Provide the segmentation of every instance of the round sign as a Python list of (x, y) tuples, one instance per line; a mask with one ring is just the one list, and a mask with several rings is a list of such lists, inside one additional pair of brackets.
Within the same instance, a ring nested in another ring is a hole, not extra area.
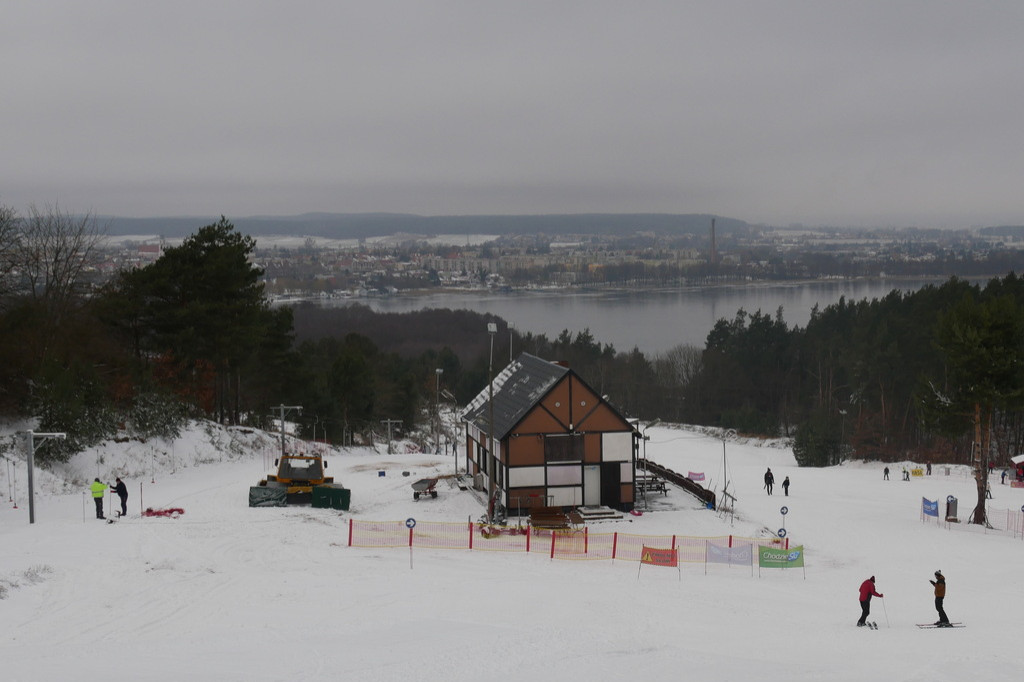
[(951, 495), (947, 496), (947, 501), (948, 503), (952, 503), (957, 500), (956, 499), (954, 496)]
[(781, 507), (780, 511), (782, 515), (786, 515), (788, 512), (788, 507), (786, 506), (782, 506), (784, 507)]
[(777, 534), (779, 538), (784, 538), (786, 535), (786, 529), (784, 528), (780, 528)]
[(415, 519), (411, 517), (406, 520), (405, 524), (407, 527), (411, 529), (415, 527), (416, 523)]

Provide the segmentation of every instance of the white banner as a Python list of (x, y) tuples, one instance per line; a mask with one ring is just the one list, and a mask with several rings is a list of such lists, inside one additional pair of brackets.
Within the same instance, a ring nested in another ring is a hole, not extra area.
[(752, 565), (752, 559), (753, 555), (752, 550), (753, 545), (748, 544), (739, 546), (729, 547), (725, 547), (709, 543), (707, 544), (707, 563), (721, 563), (733, 565), (743, 565), (748, 566)]

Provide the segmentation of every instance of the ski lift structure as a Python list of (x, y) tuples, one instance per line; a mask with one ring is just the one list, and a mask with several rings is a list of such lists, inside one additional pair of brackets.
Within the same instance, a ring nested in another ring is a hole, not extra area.
[(718, 512), (720, 518), (728, 517), (731, 525), (733, 525), (735, 518), (735, 507), (737, 499), (733, 493), (729, 490), (730, 481), (727, 460), (727, 450), (726, 445), (727, 441), (736, 439), (737, 433), (734, 429), (727, 429), (722, 432), (721, 436), (723, 453), (721, 475), (721, 481), (723, 481), (723, 486), (719, 496)]

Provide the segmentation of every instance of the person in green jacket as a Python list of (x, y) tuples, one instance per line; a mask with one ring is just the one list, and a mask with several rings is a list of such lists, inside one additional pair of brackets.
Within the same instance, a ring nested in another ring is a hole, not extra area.
[(103, 501), (105, 492), (107, 488), (106, 484), (101, 483), (99, 478), (95, 478), (95, 482), (90, 485), (90, 489), (96, 506), (96, 519), (104, 519), (105, 517), (103, 513)]

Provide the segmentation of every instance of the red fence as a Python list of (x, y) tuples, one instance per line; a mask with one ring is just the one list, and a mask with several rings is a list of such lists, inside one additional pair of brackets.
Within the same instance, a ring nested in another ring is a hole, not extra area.
[(994, 529), (1011, 533), (1015, 537), (1020, 536), (1024, 540), (1024, 509), (1018, 510), (1009, 509), (1005, 510), (986, 509), (986, 517), (990, 526)]
[(501, 526), (471, 523), (417, 522), (412, 529), (401, 521), (384, 522), (349, 519), (348, 545), (358, 547), (414, 547), (421, 548), (543, 553), (553, 559), (574, 560), (614, 560), (639, 561), (643, 547), (678, 550), (679, 562), (704, 563), (707, 559), (707, 546), (736, 547), (747, 545), (789, 548), (789, 539), (771, 538), (743, 538), (734, 536), (700, 537), (673, 535), (644, 535), (625, 533), (592, 533), (586, 528), (579, 530), (542, 530), (529, 527)]

